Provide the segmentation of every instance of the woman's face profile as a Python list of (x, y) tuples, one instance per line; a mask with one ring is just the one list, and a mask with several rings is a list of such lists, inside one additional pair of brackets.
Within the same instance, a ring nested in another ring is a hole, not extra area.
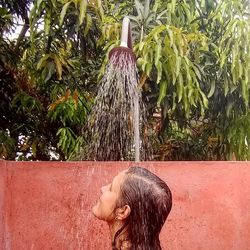
[(120, 187), (123, 182), (125, 175), (124, 171), (120, 173), (116, 176), (115, 176), (111, 183), (101, 188), (101, 195), (97, 202), (92, 209), (94, 216), (101, 220), (104, 220), (108, 222), (114, 220), (115, 218), (115, 210), (117, 202), (119, 197), (120, 191)]

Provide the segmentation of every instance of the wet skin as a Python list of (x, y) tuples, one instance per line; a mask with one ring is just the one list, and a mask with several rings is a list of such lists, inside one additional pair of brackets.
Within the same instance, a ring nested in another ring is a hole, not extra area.
[(101, 195), (99, 199), (95, 205), (92, 209), (94, 216), (101, 220), (103, 220), (109, 222), (115, 220), (116, 214), (115, 215), (116, 206), (119, 196), (120, 192), (120, 188), (123, 182), (125, 175), (125, 171), (121, 171), (117, 176), (115, 176), (111, 183), (101, 188)]

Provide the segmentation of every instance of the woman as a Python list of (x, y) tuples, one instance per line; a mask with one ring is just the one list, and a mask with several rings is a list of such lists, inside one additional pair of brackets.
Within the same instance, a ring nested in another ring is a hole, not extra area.
[(120, 172), (113, 180), (110, 184), (101, 188), (102, 195), (92, 210), (93, 214), (99, 219), (106, 221), (109, 225), (113, 249), (118, 250), (160, 250), (161, 248), (159, 238), (159, 234), (164, 223), (171, 210), (172, 204), (172, 196), (170, 190), (165, 182), (145, 168), (137, 167), (132, 167), (127, 170)]

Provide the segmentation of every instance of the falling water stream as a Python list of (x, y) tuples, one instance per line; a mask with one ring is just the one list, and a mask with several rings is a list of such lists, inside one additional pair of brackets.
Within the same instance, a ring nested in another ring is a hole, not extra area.
[(140, 92), (138, 89), (138, 76), (134, 56), (126, 51), (116, 50), (110, 57), (104, 76), (91, 113), (89, 119), (89, 126), (91, 129), (91, 140), (89, 148), (88, 158), (94, 160), (134, 160), (139, 161), (139, 154), (141, 151), (141, 160), (145, 160), (145, 143), (142, 129), (145, 125), (146, 121), (145, 108), (143, 104)]

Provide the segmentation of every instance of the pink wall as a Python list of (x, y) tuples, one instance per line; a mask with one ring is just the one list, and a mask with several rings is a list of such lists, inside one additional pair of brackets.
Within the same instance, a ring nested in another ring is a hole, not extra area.
[[(7, 250), (45, 250), (50, 249), (57, 250), (103, 250), (110, 249), (110, 242), (106, 224), (95, 219), (90, 212), (92, 206), (99, 195), (99, 190), (102, 185), (109, 182), (119, 171), (135, 164), (127, 162), (105, 162), (12, 162), (0, 161), (0, 249)], [(147, 167), (167, 182), (173, 192), (173, 208), (161, 234), (161, 241), (164, 250), (250, 250), (250, 163), (244, 162), (144, 162), (140, 166)]]

